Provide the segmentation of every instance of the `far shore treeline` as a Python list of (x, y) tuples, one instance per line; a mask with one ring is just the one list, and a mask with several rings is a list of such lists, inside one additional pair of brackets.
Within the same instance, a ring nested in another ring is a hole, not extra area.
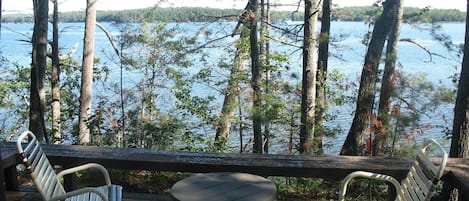
[[(237, 21), (239, 15), (242, 11), (238, 9), (193, 8), (188, 7), (170, 8), (162, 8), (156, 7), (150, 8), (116, 11), (97, 11), (97, 21), (102, 22), (131, 23), (140, 22), (144, 19), (149, 19), (160, 22), (201, 22), (212, 21), (215, 19), (223, 21)], [(464, 22), (466, 16), (465, 12), (453, 9), (404, 8), (404, 22)], [(374, 16), (373, 13), (377, 12), (378, 7), (351, 7), (337, 8), (332, 11), (332, 21), (364, 21), (369, 20), (370, 16)], [(272, 14), (272, 22), (291, 21), (303, 21), (303, 12), (289, 11), (274, 11)], [(2, 23), (33, 23), (32, 14), (7, 14), (2, 16)], [(72, 12), (63, 12), (60, 16), (60, 22), (68, 23), (69, 22), (84, 22), (85, 16), (85, 11), (74, 11)]]

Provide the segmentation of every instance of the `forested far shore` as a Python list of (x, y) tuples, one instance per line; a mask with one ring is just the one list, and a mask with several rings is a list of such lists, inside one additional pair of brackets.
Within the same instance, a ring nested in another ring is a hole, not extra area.
[[(129, 23), (135, 23), (140, 22), (144, 19), (156, 22), (203, 22), (219, 20), (224, 21), (237, 21), (239, 16), (242, 11), (238, 9), (219, 9), (211, 8), (189, 7), (169, 8), (152, 7), (148, 8), (117, 11), (97, 11), (97, 21), (104, 22)], [(454, 9), (440, 9), (416, 8), (410, 7), (404, 9), (404, 22), (465, 22), (466, 12)], [(331, 14), (331, 20), (336, 21), (366, 21), (380, 12), (380, 8), (372, 6), (367, 7), (346, 7), (334, 9)], [(303, 12), (289, 11), (272, 11), (272, 22), (293, 21), (303, 21)], [(33, 23), (32, 14), (7, 14), (1, 17), (2, 23)], [(65, 23), (70, 22), (84, 22), (85, 16), (85, 11), (74, 11), (72, 12), (61, 12), (58, 20)]]

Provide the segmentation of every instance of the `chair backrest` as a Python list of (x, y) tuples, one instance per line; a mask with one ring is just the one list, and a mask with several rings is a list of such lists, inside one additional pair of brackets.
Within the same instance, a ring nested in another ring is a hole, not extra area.
[[(427, 201), (431, 199), (435, 186), (438, 182), (440, 178), (443, 174), (447, 161), (448, 155), (442, 146), (437, 142), (433, 139), (429, 139), (424, 142), (422, 147), (418, 152), (416, 159), (411, 168), (405, 179), (401, 183), (401, 187), (399, 192), (397, 192), (397, 196), (396, 200), (402, 200), (406, 201), (411, 200), (423, 200)], [(437, 157), (441, 157), (438, 165), (433, 163), (430, 158)]]
[[(57, 176), (52, 166), (48, 160), (41, 147), (35, 135), (30, 131), (26, 131), (19, 136), (17, 143), (17, 148), (25, 166), (27, 171), (31, 175), (33, 182), (37, 188), (44, 200), (48, 200), (54, 196), (65, 194), (65, 191), (60, 181), (58, 181)], [(28, 138), (29, 142), (25, 144), (21, 143)]]

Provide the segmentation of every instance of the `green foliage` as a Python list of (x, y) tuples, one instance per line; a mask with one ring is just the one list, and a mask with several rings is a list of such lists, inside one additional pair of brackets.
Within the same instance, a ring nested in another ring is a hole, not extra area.
[[(144, 21), (149, 22), (194, 22), (225, 21), (237, 21), (242, 11), (237, 9), (224, 9), (187, 7), (171, 8), (149, 7), (151, 8), (117, 11), (109, 11), (97, 10), (97, 21), (102, 22), (131, 23), (140, 23)], [(422, 9), (409, 7), (404, 10), (405, 15), (403, 19), (407, 22), (463, 22), (465, 19), (465, 13), (461, 11), (453, 9), (432, 9), (426, 8)], [(371, 6), (336, 8), (332, 10), (331, 20), (336, 21), (369, 21), (370, 17), (372, 18), (376, 15), (370, 13), (370, 7), (376, 7), (380, 6), (376, 3)], [(273, 22), (286, 21), (286, 20), (301, 21), (304, 19), (303, 12), (289, 11), (273, 11), (271, 15)], [(2, 16), (2, 23), (33, 23), (33, 18), (28, 14), (12, 14)], [(70, 12), (64, 12), (60, 13), (60, 22), (84, 22), (85, 13), (80, 11), (74, 11)]]
[[(155, 171), (141, 170), (119, 170), (111, 169), (108, 170), (113, 183), (115, 183), (124, 186), (126, 192), (147, 193), (157, 194), (162, 195), (168, 195), (171, 187), (178, 181), (191, 175), (191, 174), (168, 172)], [(92, 171), (83, 171), (78, 175), (78, 179), (77, 181), (78, 187), (94, 186), (103, 185), (102, 180), (97, 180), (96, 178), (102, 178), (102, 174), (100, 172)], [(97, 183), (99, 181), (102, 183)]]
[(299, 201), (310, 200), (337, 200), (337, 195), (338, 187), (341, 186), (339, 182), (328, 181), (321, 179), (302, 178), (284, 177), (269, 177), (269, 179), (273, 181), (276, 186), (277, 192), (277, 200)]
[[(133, 135), (130, 135), (128, 142), (130, 147), (141, 147), (149, 149), (168, 150), (173, 150), (173, 143), (177, 140), (177, 136), (180, 136), (186, 132), (185, 126), (182, 120), (168, 113), (169, 114), (159, 114), (156, 119), (152, 122), (144, 123), (143, 128), (139, 129), (132, 129), (136, 127), (131, 127)], [(138, 121), (130, 124), (131, 125), (138, 125)], [(141, 132), (141, 136), (137, 135)], [(133, 119), (139, 119), (137, 118), (130, 118)]]
[[(167, 89), (172, 87), (185, 75), (179, 71), (189, 66), (190, 62), (186, 59), (185, 46), (193, 43), (193, 39), (185, 37), (176, 37), (175, 31), (180, 31), (179, 27), (169, 27), (162, 23), (150, 24), (144, 22), (138, 26), (130, 24), (122, 27), (118, 42), (120, 50), (119, 61), (121, 68), (137, 73), (132, 79), (138, 82), (136, 86), (123, 84), (121, 90), (119, 83), (115, 83), (116, 92), (121, 93), (124, 98), (120, 100), (105, 98), (98, 103), (98, 107), (90, 123), (95, 139), (95, 143), (109, 145), (119, 145), (123, 142), (129, 146), (134, 147), (164, 149), (174, 149), (173, 145), (186, 131), (187, 126), (181, 117), (179, 112), (173, 112), (170, 108), (162, 111), (157, 99), (160, 93), (166, 93)], [(123, 125), (126, 133), (123, 136), (122, 129)], [(124, 105), (124, 110), (120, 109)], [(123, 124), (125, 119), (127, 124)], [(137, 102), (134, 100), (142, 100)]]
[[(460, 11), (455, 9), (435, 9), (425, 8), (423, 9), (411, 7), (405, 7), (404, 10), (404, 14), (403, 18), (404, 22), (461, 22), (465, 21), (465, 12)], [(370, 13), (370, 7), (346, 7), (333, 10), (332, 18), (331, 19), (335, 21), (339, 20), (342, 21), (369, 21), (369, 17), (373, 17), (377, 13)], [(371, 7), (379, 7), (378, 3)]]
[[(389, 137), (387, 150), (390, 155), (401, 155), (409, 151), (409, 146), (414, 145), (409, 142), (416, 142), (416, 137), (419, 136), (425, 135), (427, 130), (437, 127), (443, 127), (446, 125), (440, 125), (434, 122), (426, 122), (422, 121), (424, 117), (433, 116), (438, 113), (437, 111), (440, 106), (451, 103), (455, 100), (451, 97), (455, 97), (455, 90), (441, 86), (435, 86), (433, 82), (428, 81), (425, 74), (407, 75), (399, 73), (394, 76), (397, 76), (397, 82), (394, 90), (392, 96), (391, 112), (388, 118), (390, 118), (391, 126), (385, 129)], [(398, 143), (402, 141), (406, 143)], [(446, 114), (440, 114), (443, 116)]]
[(347, 201), (359, 201), (364, 200), (383, 201), (388, 200), (387, 197), (388, 190), (389, 186), (384, 182), (382, 181), (370, 180), (361, 178), (357, 178), (357, 179), (352, 180), (349, 184), (347, 191), (347, 193), (345, 197)]
[(330, 106), (346, 105), (354, 102), (356, 97), (356, 93), (352, 93), (357, 90), (356, 85), (347, 80), (345, 74), (338, 69), (332, 69), (328, 71), (327, 79), (326, 92)]
[(200, 118), (205, 122), (211, 124), (216, 122), (216, 116), (214, 115), (215, 111), (211, 106), (212, 103), (215, 98), (215, 96), (210, 95), (206, 97), (202, 97), (193, 95), (191, 95), (191, 86), (187, 86), (190, 81), (184, 80), (185, 81), (178, 80), (175, 86), (172, 91), (178, 100), (178, 108), (187, 111), (192, 115), (194, 115)]
[(284, 116), (285, 106), (286, 103), (282, 101), (279, 101), (280, 98), (281, 97), (275, 94), (267, 94), (263, 96), (263, 100), (265, 105), (262, 112), (260, 112), (262, 115), (263, 122), (274, 122), (278, 120), (282, 120)]
[(446, 49), (452, 53), (457, 53), (458, 57), (461, 57), (463, 49), (459, 46), (453, 43), (453, 42), (449, 35), (448, 35), (443, 32), (441, 24), (437, 23), (432, 23), (430, 29), (430, 34), (433, 38), (436, 41), (443, 45)]
[[(23, 125), (25, 125), (29, 115), (28, 111), (29, 107), (29, 87), (30, 83), (29, 74), (29, 68), (24, 67), (17, 64), (13, 64), (13, 66), (4, 65), (2, 64), (3, 69), (2, 76), (0, 76), (0, 94), (2, 94), (0, 101), (0, 106), (3, 115), (0, 120), (0, 129), (3, 134), (15, 133), (19, 133), (23, 129)], [(13, 117), (20, 117), (18, 118), (11, 118)]]
[[(61, 61), (61, 77), (60, 81), (61, 113), (61, 129), (68, 131), (74, 129), (75, 124), (78, 119), (79, 107), (79, 95), (81, 80), (81, 71), (77, 70), (81, 68), (80, 64), (76, 61), (75, 61), (70, 58)], [(103, 70), (102, 76), (95, 77), (94, 81), (98, 84), (103, 80), (99, 79), (106, 76)], [(50, 91), (46, 91), (46, 99), (50, 100), (52, 99)], [(47, 112), (46, 117), (46, 121), (49, 122), (51, 121), (51, 114)], [(95, 68), (100, 68), (101, 66), (98, 60), (95, 64)], [(49, 62), (46, 70), (50, 71), (51, 65)], [(46, 80), (50, 80), (50, 75), (46, 75)], [(48, 81), (47, 84), (51, 84)], [(70, 136), (64, 136), (65, 138)]]
[[(29, 79), (28, 69), (20, 66), (16, 64), (16, 66), (10, 71), (11, 75), (7, 75), (0, 77), (0, 94), (2, 94), (2, 98), (0, 100), (0, 107), (10, 107), (14, 106), (18, 99), (21, 99), (30, 92), (26, 90), (28, 89), (29, 85), (28, 79)], [(23, 100), (26, 101), (28, 100)]]
[(424, 22), (422, 23), (431, 22), (463, 22), (465, 18), (465, 13), (459, 10), (455, 9), (431, 9), (428, 7), (422, 9), (416, 8), (405, 8), (403, 18), (405, 22)]

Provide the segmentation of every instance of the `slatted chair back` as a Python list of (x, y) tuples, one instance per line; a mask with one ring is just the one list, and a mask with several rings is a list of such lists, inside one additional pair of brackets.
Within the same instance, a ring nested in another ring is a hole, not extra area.
[[(101, 165), (96, 163), (89, 163), (63, 170), (56, 174), (52, 166), (48, 160), (34, 134), (29, 131), (27, 131), (19, 136), (17, 143), (17, 148), (25, 166), (39, 192), (45, 201), (57, 201), (61, 200), (70, 201), (122, 201), (122, 186), (112, 184), (110, 178), (109, 174), (105, 168)], [(81, 171), (87, 169), (95, 169), (102, 173), (105, 184), (106, 185), (94, 187), (86, 187), (67, 192), (64, 189), (61, 182), (63, 176)], [(27, 138), (29, 139), (28, 143), (24, 144), (22, 142)]]
[[(432, 198), (435, 187), (441, 177), (446, 166), (448, 155), (442, 146), (433, 139), (429, 139), (424, 142), (422, 147), (418, 150), (418, 154), (409, 171), (406, 177), (399, 183), (399, 181), (392, 177), (387, 175), (377, 173), (362, 171), (356, 171), (351, 173), (344, 178), (342, 182), (338, 201), (344, 201), (348, 185), (351, 180), (359, 177), (383, 181), (389, 182), (393, 185), (397, 192), (396, 201), (428, 201)], [(440, 157), (436, 165), (430, 158), (435, 158)]]
[[(405, 179), (401, 181), (401, 187), (398, 193), (396, 200), (401, 200), (405, 201), (414, 200), (422, 200), (429, 201), (433, 195), (434, 190), (436, 185), (443, 174), (446, 164), (448, 157), (448, 155), (442, 146), (433, 139), (427, 139), (424, 143), (421, 149), (419, 149), (417, 157), (412, 166)], [(441, 157), (438, 165), (433, 163), (430, 158), (436, 156)]]
[[(18, 138), (17, 148), (25, 166), (27, 171), (31, 175), (33, 183), (34, 183), (42, 197), (46, 200), (59, 195), (65, 194), (65, 190), (60, 181), (58, 181), (57, 176), (54, 170), (52, 165), (51, 165), (39, 144), (37, 139), (34, 134), (27, 130), (27, 135), (21, 135), (19, 139)], [(23, 147), (22, 143), (25, 137), (29, 138), (29, 142)]]

